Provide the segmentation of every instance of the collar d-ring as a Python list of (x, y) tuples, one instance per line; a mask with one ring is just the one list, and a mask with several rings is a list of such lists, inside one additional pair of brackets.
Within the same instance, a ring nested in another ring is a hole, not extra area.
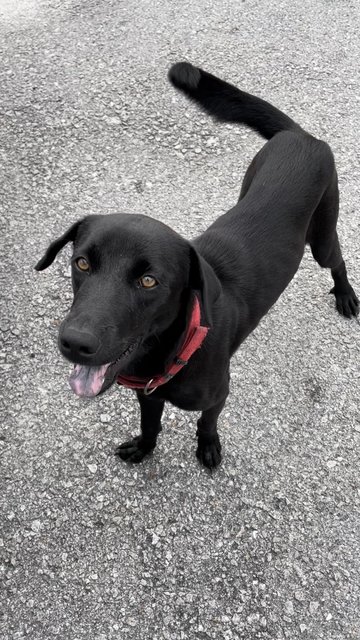
[(143, 394), (147, 396), (153, 393), (157, 388), (157, 386), (153, 387), (155, 388), (150, 389), (150, 387), (154, 379), (155, 378), (153, 378), (149, 380), (144, 388)]

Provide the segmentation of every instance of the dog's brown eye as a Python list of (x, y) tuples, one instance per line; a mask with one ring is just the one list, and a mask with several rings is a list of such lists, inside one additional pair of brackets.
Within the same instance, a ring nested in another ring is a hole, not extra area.
[(145, 275), (140, 278), (139, 283), (143, 288), (145, 288), (149, 289), (154, 287), (158, 284), (156, 280), (153, 276), (149, 275)]
[(90, 267), (90, 266), (87, 260), (83, 257), (80, 257), (76, 259), (75, 263), (79, 270), (83, 271), (84, 272), (89, 271)]

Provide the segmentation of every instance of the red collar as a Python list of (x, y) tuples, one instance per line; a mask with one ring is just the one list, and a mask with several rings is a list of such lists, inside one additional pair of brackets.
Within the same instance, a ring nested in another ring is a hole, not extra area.
[(193, 354), (202, 344), (210, 328), (200, 325), (201, 317), (200, 304), (196, 295), (195, 297), (191, 316), (183, 343), (179, 353), (174, 357), (173, 361), (168, 368), (163, 374), (155, 376), (149, 380), (132, 376), (128, 376), (118, 375), (116, 380), (118, 384), (134, 389), (143, 389), (146, 396), (149, 395), (159, 386), (163, 385), (171, 379), (186, 365)]

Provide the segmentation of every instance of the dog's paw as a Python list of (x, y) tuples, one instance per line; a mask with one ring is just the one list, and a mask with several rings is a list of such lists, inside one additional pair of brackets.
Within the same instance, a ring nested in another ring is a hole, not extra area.
[(221, 460), (221, 445), (219, 439), (215, 441), (209, 442), (205, 442), (199, 439), (197, 448), (196, 455), (202, 465), (209, 469), (214, 469), (220, 464)]
[(155, 444), (153, 447), (145, 446), (142, 440), (142, 436), (137, 436), (132, 439), (118, 446), (115, 450), (115, 455), (120, 457), (122, 460), (134, 463), (140, 463), (146, 455), (150, 454), (154, 450)]
[(344, 292), (339, 292), (334, 286), (329, 293), (335, 294), (336, 304), (336, 308), (339, 313), (345, 317), (350, 318), (359, 314), (359, 300), (351, 286), (348, 291)]

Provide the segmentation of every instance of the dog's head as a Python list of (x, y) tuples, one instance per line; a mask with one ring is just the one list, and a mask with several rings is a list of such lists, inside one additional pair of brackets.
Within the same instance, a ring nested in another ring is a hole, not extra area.
[(48, 267), (65, 244), (73, 241), (72, 280), (74, 299), (70, 311), (62, 323), (59, 332), (59, 349), (65, 357), (76, 365), (70, 380), (71, 387), (78, 395), (94, 396), (106, 390), (114, 381), (118, 373), (127, 367), (151, 337), (158, 339), (172, 326), (189, 301), (193, 291), (197, 291), (201, 299), (204, 324), (211, 325), (211, 303), (219, 294), (219, 284), (214, 272), (198, 254), (191, 244), (165, 225), (147, 216), (131, 214), (114, 214), (89, 216), (75, 223), (62, 236), (51, 243), (42, 259), (38, 262), (35, 268), (40, 271)]

